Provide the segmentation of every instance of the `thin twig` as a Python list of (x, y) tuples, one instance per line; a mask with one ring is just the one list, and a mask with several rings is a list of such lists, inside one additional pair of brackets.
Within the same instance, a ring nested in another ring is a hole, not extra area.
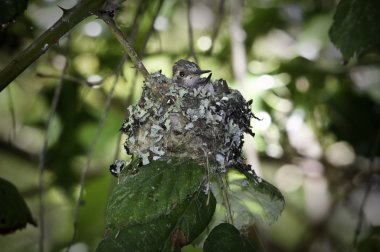
[(10, 142), (13, 142), (14, 138), (15, 140), (16, 132), (16, 118), (14, 104), (12, 95), (11, 90), (11, 88), (8, 88), (8, 97), (9, 97), (8, 101), (9, 108), (11, 115), (12, 123), (10, 139)]
[[(115, 81), (113, 85), (117, 82), (119, 78), (121, 73), (122, 67), (125, 61), (125, 57), (123, 56), (121, 59), (115, 72), (115, 77), (116, 75)], [(118, 157), (118, 155), (120, 148), (121, 134), (119, 134), (119, 136), (117, 140), (117, 146), (115, 152), (114, 159), (115, 161)]]
[[(137, 33), (139, 30), (141, 18), (142, 15), (147, 6), (148, 1), (146, 0), (142, 1), (140, 1), (135, 14), (134, 17), (131, 30), (129, 36), (129, 41), (132, 47), (137, 35)], [(123, 62), (119, 64), (124, 64), (128, 57), (128, 54), (125, 52), (120, 62)], [(136, 75), (137, 73), (137, 68), (136, 70)]]
[(370, 192), (372, 188), (372, 183), (373, 185), (371, 178), (374, 171), (374, 168), (376, 153), (378, 150), (379, 145), (380, 141), (380, 127), (378, 127), (374, 144), (373, 143), (370, 160), (368, 168), (368, 177), (369, 177), (365, 191), (359, 210), (359, 217), (357, 225), (355, 231), (353, 242), (354, 249), (357, 245), (358, 240), (362, 225), (364, 218), (364, 208), (370, 194)]
[(129, 34), (130, 43), (133, 45), (133, 43), (137, 35), (138, 30), (139, 32), (140, 23), (141, 19), (140, 19), (142, 15), (146, 9), (149, 1), (145, 0), (141, 1), (140, 1), (135, 14), (132, 25), (132, 28)]
[(220, 0), (219, 5), (217, 18), (215, 23), (211, 39), (211, 44), (210, 48), (206, 51), (206, 55), (211, 55), (215, 44), (215, 41), (219, 33), (221, 26), (223, 18), (225, 15), (225, 0)]
[(110, 28), (118, 40), (122, 45), (129, 56), (136, 69), (138, 69), (143, 76), (145, 80), (149, 80), (149, 73), (139, 58), (136, 52), (133, 48), (130, 43), (121, 31), (117, 26), (112, 16), (107, 13), (100, 13), (102, 14), (98, 14), (99, 18), (103, 20)]
[(244, 41), (244, 36), (243, 38), (244, 31), (241, 23), (243, 7), (243, 0), (238, 0), (233, 7), (230, 26), (230, 36), (232, 51), (232, 64), (234, 76), (238, 83), (243, 86), (244, 82), (244, 78), (246, 74), (247, 65), (246, 60), (246, 51)]
[[(110, 91), (106, 101), (102, 117), (100, 118), (98, 126), (95, 135), (91, 144), (87, 152), (85, 165), (82, 169), (80, 181), (80, 189), (78, 198), (76, 202), (74, 213), (74, 231), (72, 239), (67, 249), (68, 252), (71, 246), (75, 240), (78, 230), (78, 222), (79, 210), (80, 206), (83, 201), (83, 196), (86, 179), (87, 173), (89, 169), (95, 148), (108, 115), (112, 99), (118, 82), (119, 74), (117, 74)], [(121, 62), (118, 67), (118, 72), (120, 73), (123, 62)]]
[(36, 75), (37, 77), (44, 78), (60, 79), (64, 80), (79, 83), (77, 84), (89, 85), (87, 81), (86, 80), (81, 78), (75, 77), (65, 74), (58, 75), (56, 74), (48, 74), (37, 72)]
[[(140, 54), (143, 59), (144, 55), (145, 57), (146, 47), (150, 38), (154, 31), (154, 23), (161, 9), (164, 2), (164, 0), (160, 0), (157, 7), (153, 17), (151, 20), (150, 26), (148, 31), (143, 42), (140, 50)], [(128, 97), (127, 95), (126, 103), (127, 105), (131, 104), (132, 100), (133, 100), (134, 90), (136, 88), (137, 74), (137, 70), (136, 70), (133, 78), (131, 87)], [(133, 38), (132, 36), (131, 41), (133, 41), (134, 37)]]
[(233, 215), (232, 211), (228, 197), (227, 192), (228, 188), (227, 179), (222, 177), (223, 175), (227, 176), (226, 174), (220, 173), (222, 174), (217, 174), (218, 183), (220, 187), (223, 199), (223, 202), (226, 209), (227, 221), (229, 223), (233, 225)]
[[(50, 132), (52, 119), (56, 111), (62, 88), (64, 80), (64, 78), (60, 78), (58, 85), (55, 88), (54, 95), (48, 116), (46, 123), (46, 127), (45, 132), (43, 145), (39, 157), (39, 216), (40, 224), (39, 222), (40, 227), (39, 246), (39, 251), (42, 252), (44, 251), (45, 226), (44, 215), (45, 217), (44, 196), (45, 184), (44, 177), (46, 154), (48, 145), (49, 135)], [(68, 68), (68, 60), (66, 59), (62, 72), (62, 77)]]
[(141, 47), (140, 52), (141, 57), (143, 57), (145, 54), (146, 47), (150, 38), (154, 31), (154, 25), (155, 21), (158, 16), (160, 12), (162, 7), (165, 0), (160, 0), (157, 7), (155, 12), (151, 20), (151, 21), (148, 32), (147, 33)]
[(187, 17), (188, 27), (189, 45), (189, 55), (193, 57), (196, 63), (198, 64), (198, 59), (197, 59), (194, 47), (193, 28), (192, 30), (191, 19), (191, 12), (192, 2), (191, 0), (187, 0)]
[[(140, 18), (143, 12), (146, 8), (146, 5), (148, 1), (141, 1), (139, 5), (135, 14), (131, 32), (129, 37), (132, 46), (137, 34), (137, 32), (139, 29), (140, 22)], [(162, 4), (164, 0), (161, 0), (158, 7), (153, 19), (152, 20), (149, 31), (147, 35), (144, 40), (143, 44), (140, 51), (141, 51), (141, 57), (143, 57), (145, 53), (145, 49), (154, 28), (154, 22), (162, 6)], [(129, 91), (130, 91), (128, 96), (126, 100), (126, 104), (129, 105), (133, 99), (134, 89), (137, 86), (135, 85), (137, 78), (137, 73), (138, 73), (137, 69), (136, 69), (132, 84)], [(120, 75), (122, 65), (123, 65), (127, 58), (128, 53), (125, 53), (120, 61), (119, 66), (115, 74), (118, 76)], [(114, 159), (115, 161), (118, 157), (118, 156), (120, 148), (121, 135), (120, 133), (117, 140), (117, 144), (115, 152)]]

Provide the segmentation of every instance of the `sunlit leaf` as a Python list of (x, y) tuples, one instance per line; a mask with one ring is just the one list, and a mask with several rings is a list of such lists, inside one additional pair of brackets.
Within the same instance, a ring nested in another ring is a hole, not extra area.
[(274, 222), (280, 215), (284, 207), (285, 201), (280, 191), (275, 187), (273, 185), (253, 174), (247, 173), (244, 175), (235, 171), (230, 171), (228, 175), (229, 185), (229, 189), (228, 191), (231, 208), (235, 219), (237, 223), (247, 223), (255, 221), (262, 221), (269, 224)]

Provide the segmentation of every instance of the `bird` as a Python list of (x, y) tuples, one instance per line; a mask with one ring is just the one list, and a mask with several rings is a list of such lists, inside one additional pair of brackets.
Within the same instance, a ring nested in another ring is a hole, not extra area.
[[(211, 76), (210, 70), (201, 70), (199, 66), (196, 63), (182, 59), (178, 61), (173, 65), (173, 82), (179, 85), (180, 86), (188, 88), (195, 88), (202, 84), (206, 84), (210, 80)], [(201, 75), (206, 73), (210, 73), (208, 77), (206, 78), (201, 78)]]

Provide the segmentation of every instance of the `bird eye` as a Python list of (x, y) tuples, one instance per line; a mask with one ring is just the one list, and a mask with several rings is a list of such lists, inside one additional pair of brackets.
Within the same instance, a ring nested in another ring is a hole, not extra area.
[(179, 73), (180, 77), (184, 77), (185, 75), (186, 74), (182, 71)]

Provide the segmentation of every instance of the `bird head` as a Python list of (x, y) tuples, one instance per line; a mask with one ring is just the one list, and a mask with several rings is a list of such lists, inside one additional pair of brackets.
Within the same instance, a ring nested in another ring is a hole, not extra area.
[(174, 64), (173, 69), (173, 79), (177, 84), (182, 85), (188, 87), (192, 87), (198, 84), (199, 79), (202, 74), (212, 72), (209, 70), (201, 70), (199, 66), (196, 63), (181, 59)]

